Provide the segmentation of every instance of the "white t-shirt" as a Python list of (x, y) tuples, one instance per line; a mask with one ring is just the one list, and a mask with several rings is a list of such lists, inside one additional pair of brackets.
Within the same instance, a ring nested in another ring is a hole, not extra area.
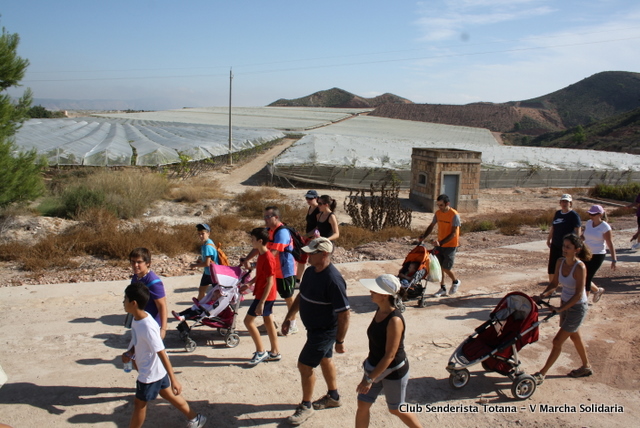
[(135, 359), (138, 370), (138, 381), (146, 384), (155, 382), (162, 379), (167, 373), (157, 353), (165, 348), (160, 335), (160, 328), (157, 322), (147, 313), (146, 317), (138, 321), (134, 319), (131, 326), (132, 336), (130, 344), (128, 349), (135, 345)]
[(586, 222), (584, 233), (585, 242), (590, 249), (593, 254), (606, 254), (607, 247), (604, 238), (605, 233), (612, 230), (611, 226), (606, 222), (602, 221), (597, 227), (594, 227), (591, 219)]

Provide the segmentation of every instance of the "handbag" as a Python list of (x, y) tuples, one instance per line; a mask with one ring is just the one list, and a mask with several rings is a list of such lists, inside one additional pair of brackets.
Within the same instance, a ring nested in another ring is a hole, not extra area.
[(429, 277), (428, 277), (430, 281), (440, 283), (442, 280), (442, 270), (439, 261), (432, 251), (429, 255)]

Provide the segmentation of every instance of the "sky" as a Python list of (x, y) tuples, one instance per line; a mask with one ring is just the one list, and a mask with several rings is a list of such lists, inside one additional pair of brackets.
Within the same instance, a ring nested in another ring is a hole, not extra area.
[(237, 106), (264, 106), (280, 98), (298, 98), (334, 86), (367, 98), (389, 92), (419, 103), (458, 104), (522, 100), (544, 95), (603, 71), (640, 71), (640, 3), (636, 0), (444, 0), (423, 1), (389, 0), (325, 0), (321, 2), (274, 0), (198, 0), (180, 1), (138, 0), (82, 1), (4, 0), (0, 6), (0, 23), (8, 32), (20, 34), (19, 55), (31, 62), (20, 89), (8, 91), (14, 97), (29, 86), (37, 99), (128, 100), (132, 108), (147, 109), (218, 106), (229, 104), (230, 74), (232, 70), (232, 105)]

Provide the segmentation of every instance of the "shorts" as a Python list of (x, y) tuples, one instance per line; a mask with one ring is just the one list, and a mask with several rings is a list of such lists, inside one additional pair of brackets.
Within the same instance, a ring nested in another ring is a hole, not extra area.
[(586, 269), (586, 292), (589, 293), (590, 291), (590, 283), (592, 282), (593, 278), (601, 266), (605, 259), (606, 254), (592, 254), (592, 258), (588, 261), (584, 262)]
[(280, 296), (284, 299), (288, 298), (293, 296), (295, 289), (296, 282), (295, 281), (295, 276), (291, 276), (286, 278), (277, 278), (276, 280), (277, 290)]
[(549, 258), (548, 265), (548, 274), (551, 275), (555, 274), (555, 271), (557, 260), (562, 257), (562, 247), (555, 246), (552, 244), (550, 248)]
[[(273, 311), (273, 308), (275, 301), (265, 301), (264, 304), (263, 310), (263, 314), (260, 316), (266, 317), (271, 315)], [(256, 317), (258, 316), (255, 311), (260, 301), (259, 299), (254, 299), (247, 313), (247, 314), (251, 316)]]
[(149, 383), (148, 384), (136, 381), (136, 392), (135, 397), (142, 401), (147, 402), (156, 399), (160, 391), (167, 388), (171, 386), (168, 374), (166, 374), (163, 378), (155, 382)]
[(211, 277), (209, 274), (203, 274), (201, 278), (200, 285), (200, 287), (205, 287), (213, 284)]
[(580, 326), (586, 317), (588, 310), (588, 302), (582, 303), (576, 303), (570, 308), (564, 311), (559, 313), (560, 319), (560, 327), (564, 330), (570, 333), (574, 333), (577, 332)]
[(385, 378), (377, 382), (373, 383), (369, 391), (365, 394), (357, 394), (357, 400), (368, 403), (374, 403), (384, 388), (384, 393), (387, 404), (389, 410), (397, 410), (401, 404), (405, 402), (406, 390), (409, 378), (409, 371), (402, 378), (391, 380)]
[(436, 247), (436, 255), (441, 265), (442, 269), (451, 270), (454, 264), (457, 247)]
[(333, 354), (333, 348), (336, 340), (337, 326), (329, 329), (315, 329), (307, 330), (307, 340), (298, 358), (298, 362), (310, 367), (314, 368), (318, 366), (323, 358), (331, 358)]

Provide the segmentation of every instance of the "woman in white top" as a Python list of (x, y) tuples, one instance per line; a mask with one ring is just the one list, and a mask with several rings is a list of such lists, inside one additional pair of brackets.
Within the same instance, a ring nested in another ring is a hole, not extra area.
[(576, 234), (569, 234), (564, 237), (562, 249), (564, 256), (557, 261), (554, 276), (548, 287), (535, 299), (539, 301), (551, 295), (558, 286), (562, 285), (561, 305), (557, 307), (550, 305), (551, 310), (560, 313), (560, 329), (554, 338), (551, 352), (544, 366), (540, 371), (533, 375), (538, 385), (542, 384), (548, 371), (559, 357), (564, 343), (567, 339), (571, 338), (583, 364), (580, 368), (571, 371), (567, 376), (574, 377), (589, 376), (593, 374), (583, 341), (578, 330), (586, 316), (588, 307), (585, 289), (586, 269), (583, 262), (591, 259), (591, 251)]
[(604, 261), (607, 248), (609, 249), (612, 258), (611, 269), (615, 271), (617, 261), (616, 256), (616, 252), (612, 242), (612, 228), (606, 221), (606, 215), (602, 206), (598, 205), (594, 205), (587, 211), (591, 219), (587, 221), (584, 228), (582, 238), (590, 249), (592, 253), (592, 257), (590, 261), (585, 261), (586, 271), (586, 291), (594, 293), (593, 302), (597, 303), (606, 289), (596, 286), (592, 281), (594, 276)]

